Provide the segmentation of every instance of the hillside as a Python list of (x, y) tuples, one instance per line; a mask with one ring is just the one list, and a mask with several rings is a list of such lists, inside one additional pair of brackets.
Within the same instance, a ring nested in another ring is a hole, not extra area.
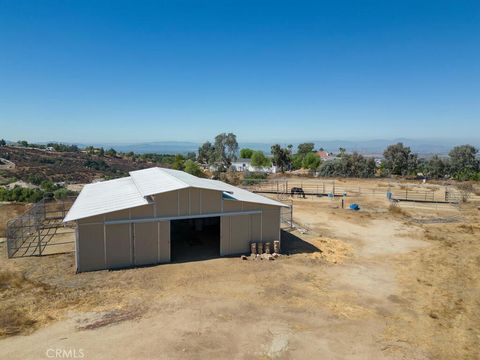
[(55, 182), (80, 183), (87, 183), (99, 178), (112, 178), (124, 176), (130, 171), (158, 165), (161, 163), (152, 162), (136, 159), (135, 161), (128, 158), (104, 156), (90, 155), (84, 152), (52, 152), (36, 149), (8, 146), (0, 147), (0, 158), (6, 159), (14, 163), (16, 167), (7, 169), (5, 168), (0, 170), (0, 180), (11, 179), (22, 180), (30, 183), (33, 177), (42, 180), (49, 180)]

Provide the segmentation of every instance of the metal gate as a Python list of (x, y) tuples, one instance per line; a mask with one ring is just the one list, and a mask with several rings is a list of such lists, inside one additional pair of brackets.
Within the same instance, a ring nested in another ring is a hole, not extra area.
[(51, 241), (61, 228), (61, 234), (75, 231), (71, 228), (63, 224), (63, 219), (73, 203), (75, 198), (70, 197), (63, 200), (43, 199), (35, 204), (27, 211), (22, 215), (8, 222), (6, 227), (7, 249), (8, 258), (16, 257), (35, 256), (40, 256), (44, 254), (47, 247), (63, 245), (67, 242), (57, 242)]

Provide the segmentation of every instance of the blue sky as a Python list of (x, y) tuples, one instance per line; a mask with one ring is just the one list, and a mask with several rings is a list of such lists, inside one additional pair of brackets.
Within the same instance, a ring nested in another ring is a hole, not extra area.
[(11, 140), (91, 142), (135, 142), (161, 140), (204, 141), (223, 131), (234, 131), (241, 141), (286, 142), (320, 139), (431, 138), (478, 138), (480, 129), (480, 1), (247, 1), (66, 1), (44, 1), (0, 0), (0, 136)]

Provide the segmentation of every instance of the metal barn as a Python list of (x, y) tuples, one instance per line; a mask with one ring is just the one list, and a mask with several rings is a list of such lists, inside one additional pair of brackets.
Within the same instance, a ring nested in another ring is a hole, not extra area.
[(129, 177), (86, 185), (81, 192), (65, 218), (65, 222), (73, 221), (77, 222), (76, 239), (76, 268), (78, 272), (105, 269), (111, 269), (165, 263), (172, 261), (188, 261), (230, 255), (250, 253), (250, 242), (272, 242), (280, 239), (280, 209), (287, 205), (219, 181), (199, 178), (180, 171), (156, 167), (131, 172)]

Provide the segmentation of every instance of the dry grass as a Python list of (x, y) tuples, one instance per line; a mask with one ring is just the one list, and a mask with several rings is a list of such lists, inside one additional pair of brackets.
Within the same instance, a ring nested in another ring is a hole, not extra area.
[(30, 208), (32, 204), (14, 203), (4, 203), (0, 205), (0, 237), (3, 237), (5, 230), (7, 222), (22, 214)]
[(326, 237), (318, 237), (320, 238), (308, 240), (320, 250), (309, 255), (313, 259), (320, 259), (325, 261), (329, 263), (342, 263), (352, 255), (352, 247), (344, 242), (340, 240)]
[(31, 330), (39, 321), (30, 315), (32, 309), (28, 306), (22, 306), (22, 300), (28, 295), (24, 292), (35, 292), (40, 299), (46, 295), (47, 289), (43, 284), (36, 284), (29, 280), (22, 274), (6, 271), (0, 271), (0, 337), (22, 333)]
[(407, 214), (400, 206), (391, 204), (388, 208), (389, 213), (396, 216), (407, 216)]
[(7, 336), (19, 334), (28, 334), (50, 322), (63, 317), (68, 310), (81, 309), (94, 309), (102, 305), (102, 292), (91, 289), (68, 287), (59, 287), (25, 276), (25, 274), (8, 270), (2, 270), (0, 273), (0, 338)]

